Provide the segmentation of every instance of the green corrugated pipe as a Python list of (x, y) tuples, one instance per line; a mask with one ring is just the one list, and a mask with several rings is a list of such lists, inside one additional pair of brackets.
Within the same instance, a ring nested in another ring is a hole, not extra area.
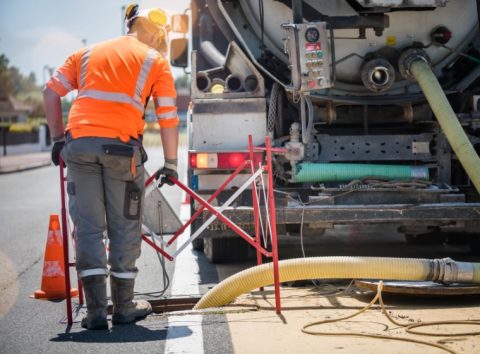
[(336, 163), (301, 163), (296, 165), (295, 173), (292, 177), (292, 182), (318, 182), (341, 181), (350, 181), (356, 179), (361, 179), (367, 177), (373, 177), (389, 179), (429, 179), (429, 172), (427, 167), (419, 166), (388, 165), (370, 164)]
[[(480, 263), (457, 262), (448, 258), (442, 259), (419, 259), (372, 257), (313, 257), (311, 258), (292, 259), (279, 261), (279, 277), (281, 282), (311, 279), (369, 279), (390, 280), (429, 281), (451, 283), (480, 283)], [(193, 309), (202, 309), (226, 305), (240, 295), (250, 291), (273, 283), (273, 263), (269, 263), (250, 268), (235, 274), (224, 280), (204, 295)]]
[(480, 159), (458, 120), (456, 115), (449, 103), (438, 81), (427, 62), (420, 58), (410, 64), (409, 71), (415, 78), (418, 82), (426, 97), (447, 139), (470, 179), (477, 190), (480, 194)]

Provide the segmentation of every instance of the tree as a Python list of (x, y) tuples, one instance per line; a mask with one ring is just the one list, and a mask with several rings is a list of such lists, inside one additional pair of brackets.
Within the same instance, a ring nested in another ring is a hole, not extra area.
[(33, 117), (39, 117), (44, 116), (44, 112), (43, 101), (41, 93), (41, 89), (37, 84), (35, 75), (33, 72), (26, 76), (22, 74), (17, 67), (10, 65), (10, 61), (4, 54), (0, 54), (0, 90), (3, 94), (15, 96), (16, 98), (25, 102), (31, 105), (33, 109), (32, 114)]
[(14, 89), (14, 86), (11, 77), (9, 66), (9, 61), (7, 57), (3, 54), (1, 54), (0, 57), (0, 85), (1, 91), (5, 91), (8, 93), (12, 93)]
[(3, 54), (0, 54), (0, 84), (2, 88), (9, 94), (14, 95), (27, 95), (27, 94), (40, 91), (40, 87), (36, 83), (36, 78), (33, 72), (28, 75), (29, 76), (24, 76), (17, 67), (9, 65), (10, 63), (9, 59)]

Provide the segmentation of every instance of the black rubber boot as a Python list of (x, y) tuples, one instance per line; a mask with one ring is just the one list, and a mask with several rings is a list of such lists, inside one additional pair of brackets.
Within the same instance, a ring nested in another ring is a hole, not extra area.
[(152, 312), (152, 308), (149, 302), (144, 300), (139, 300), (133, 301), (134, 295), (134, 279), (122, 279), (111, 276), (110, 278), (111, 292), (111, 297), (113, 304), (112, 324), (118, 325), (119, 324), (126, 324), (134, 322), (137, 320), (142, 319)]
[(106, 276), (102, 275), (96, 275), (83, 278), (82, 281), (87, 307), (87, 315), (81, 320), (81, 327), (91, 330), (104, 330), (108, 329), (107, 314), (107, 304), (108, 306), (106, 288)]

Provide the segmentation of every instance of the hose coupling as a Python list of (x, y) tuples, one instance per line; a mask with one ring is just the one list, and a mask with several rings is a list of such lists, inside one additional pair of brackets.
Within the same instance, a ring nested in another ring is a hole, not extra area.
[(456, 262), (450, 259), (446, 262), (445, 269), (445, 273), (443, 282), (448, 284), (449, 283), (469, 283), (473, 282), (474, 274), (474, 268), (472, 263), (462, 262)]
[(473, 282), (474, 276), (474, 268), (472, 263), (462, 262), (457, 262), (449, 258), (444, 258), (442, 259), (436, 259), (431, 261), (431, 267), (430, 278), (433, 282), (437, 282), (445, 284), (460, 283), (469, 283)]
[(300, 161), (304, 158), (305, 152), (305, 148), (304, 144), (300, 140), (300, 125), (297, 123), (293, 123), (290, 128), (290, 141), (285, 144), (285, 148), (289, 150), (284, 157), (293, 164), (298, 161)]
[(361, 78), (364, 85), (367, 89), (373, 92), (380, 93), (388, 91), (392, 87), (395, 82), (395, 70), (393, 66), (387, 59), (383, 58), (375, 58), (370, 60), (366, 60), (363, 64), (361, 70)]
[(431, 65), (430, 59), (427, 53), (423, 49), (412, 47), (406, 49), (400, 54), (398, 62), (398, 67), (401, 75), (404, 79), (415, 82), (416, 80), (410, 70), (411, 64), (418, 60), (421, 60), (425, 62), (429, 65)]

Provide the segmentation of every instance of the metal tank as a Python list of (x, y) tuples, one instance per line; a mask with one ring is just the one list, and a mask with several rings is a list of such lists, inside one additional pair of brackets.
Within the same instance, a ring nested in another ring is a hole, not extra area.
[[(362, 13), (377, 16), (375, 20), (383, 27), (365, 29), (363, 33), (357, 29), (335, 29), (336, 82), (334, 87), (339, 90), (338, 94), (348, 95), (368, 93), (361, 77), (363, 68), (369, 56), (385, 59), (395, 66), (402, 49), (419, 43), (426, 46), (425, 50), (436, 73), (441, 77), (441, 71), (459, 56), (445, 47), (432, 43), (432, 32), (441, 27), (445, 28), (452, 34), (446, 45), (452, 50), (464, 52), (473, 39), (478, 36), (478, 21), (475, 0), (441, 1), (351, 1), (312, 0), (304, 2), (303, 11), (305, 21), (318, 20), (323, 16), (351, 18), (350, 24), (345, 20), (339, 27), (356, 26), (352, 18)], [(261, 23), (263, 22), (265, 46), (284, 63), (288, 63), (288, 56), (283, 52), (285, 33), (281, 28), (281, 24), (292, 22), (292, 11), (287, 1), (263, 1), (263, 20), (261, 14), (258, 0), (239, 0), (236, 9), (224, 5), (225, 12), (236, 25), (237, 29), (254, 55), (259, 58), (259, 47), (255, 40), (249, 39), (248, 31), (255, 33), (257, 38), (261, 37)], [(404, 94), (405, 86), (416, 86), (397, 76), (395, 83), (385, 94)], [(358, 12), (351, 4), (368, 5)], [(248, 20), (248, 28), (240, 25), (240, 18)], [(412, 87), (408, 89), (415, 91), (419, 89)], [(383, 20), (384, 13), (389, 19)]]
[[(218, 187), (235, 166), (221, 163), (233, 156), (237, 157), (247, 150), (248, 135), (252, 135), (254, 144), (261, 145), (268, 134), (277, 147), (285, 148), (288, 152), (274, 156), (279, 227), (286, 235), (319, 236), (327, 229), (344, 224), (396, 223), (408, 241), (420, 244), (451, 242), (468, 242), (473, 252), (480, 252), (480, 173), (476, 163), (480, 149), (480, 70), (479, 1), (471, 0), (304, 0), (193, 0), (191, 4), (191, 30), (192, 112), (189, 122), (189, 184), (205, 197)], [(222, 225), (213, 223), (194, 246), (199, 250), (204, 246), (209, 259), (216, 262), (228, 261), (247, 253), (245, 242), (236, 239)], [(252, 202), (247, 191), (225, 214), (247, 229), (253, 227)], [(221, 205), (248, 176), (247, 172), (230, 184), (231, 192), (222, 193), (215, 202)], [(187, 62), (179, 63), (172, 59), (172, 65), (186, 66)], [(192, 210), (199, 208), (192, 202)]]

